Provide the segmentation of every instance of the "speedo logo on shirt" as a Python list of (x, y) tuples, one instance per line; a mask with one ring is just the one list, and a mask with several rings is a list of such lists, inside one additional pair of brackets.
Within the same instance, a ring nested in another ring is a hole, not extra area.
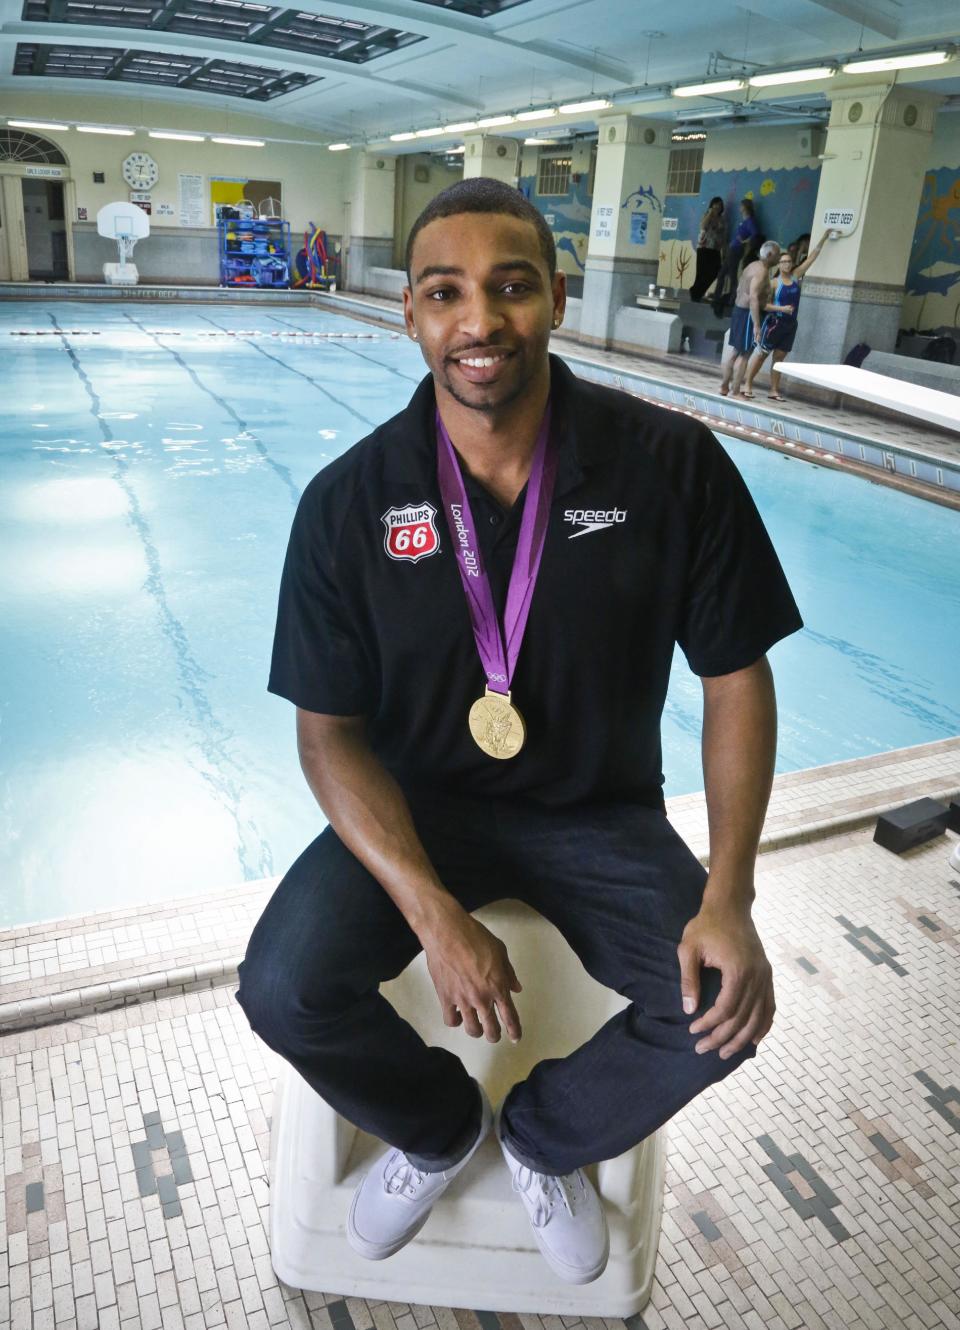
[(597, 530), (606, 529), (615, 525), (624, 523), (627, 516), (627, 510), (613, 509), (567, 509), (564, 513), (564, 522), (581, 528), (571, 533), (569, 540)]

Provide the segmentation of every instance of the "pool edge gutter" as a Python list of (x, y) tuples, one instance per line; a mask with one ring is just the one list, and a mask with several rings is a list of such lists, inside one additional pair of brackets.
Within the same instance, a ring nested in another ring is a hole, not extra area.
[[(654, 404), (690, 415), (717, 431), (828, 469), (838, 470), (960, 512), (960, 465), (922, 449), (902, 444), (892, 445), (872, 437), (832, 426), (828, 434), (833, 446), (820, 442), (826, 431), (793, 415), (781, 413), (696, 386), (683, 386), (659, 377), (645, 366), (615, 367), (593, 358), (575, 343), (565, 347), (562, 336), (553, 349), (577, 374), (598, 383), (619, 388)], [(312, 293), (315, 307), (390, 329), (405, 326), (401, 309), (372, 304), (347, 292), (334, 294)], [(954, 484), (939, 484), (898, 470), (898, 461), (905, 464), (907, 472), (918, 464), (949, 475)], [(724, 404), (740, 416), (753, 416), (753, 424), (723, 416)], [(851, 457), (842, 450), (845, 442), (865, 454), (861, 458)], [(866, 456), (867, 449), (880, 460), (872, 461)], [(790, 429), (797, 437), (787, 438)]]
[[(118, 1008), (225, 985), (236, 981), (241, 956), (191, 964), (67, 990), (37, 998), (0, 1003), (0, 1037), (75, 1020)], [(774, 832), (761, 838), (758, 854), (763, 855), (864, 829), (880, 815), (904, 804), (902, 799), (882, 801), (872, 806)], [(927, 792), (925, 796), (947, 803), (960, 797), (960, 781), (951, 781)], [(704, 867), (709, 866), (709, 851), (703, 851), (696, 856)], [(257, 884), (245, 883), (247, 890)], [(264, 879), (269, 884), (277, 879)]]

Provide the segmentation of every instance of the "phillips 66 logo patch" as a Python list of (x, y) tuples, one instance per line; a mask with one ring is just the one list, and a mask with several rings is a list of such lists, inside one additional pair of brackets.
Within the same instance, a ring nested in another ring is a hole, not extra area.
[(415, 562), (437, 552), (439, 548), (439, 535), (435, 524), (436, 510), (429, 502), (402, 508), (392, 507), (383, 514), (381, 519), (385, 527), (384, 547), (388, 556), (394, 560)]

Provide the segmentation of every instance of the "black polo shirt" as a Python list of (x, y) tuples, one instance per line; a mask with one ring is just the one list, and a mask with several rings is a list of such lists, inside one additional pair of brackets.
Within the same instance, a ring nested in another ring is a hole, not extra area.
[[(708, 427), (688, 417), (577, 378), (562, 361), (551, 355), (552, 416), (561, 454), (540, 572), (512, 685), (512, 697), (527, 723), (527, 743), (511, 760), (490, 759), (474, 744), (466, 715), (486, 685), (438, 489), (433, 376), (423, 379), (406, 408), (321, 471), (304, 490), (293, 525), (282, 578), (269, 689), (311, 712), (367, 716), (371, 747), (404, 788), (435, 786), (459, 792), (525, 798), (547, 805), (626, 801), (663, 809), (660, 727), (675, 641), (698, 676), (722, 675), (748, 666), (803, 623), (770, 540), (739, 472)], [(498, 613), (503, 609), (525, 494), (507, 512), (463, 470)]]

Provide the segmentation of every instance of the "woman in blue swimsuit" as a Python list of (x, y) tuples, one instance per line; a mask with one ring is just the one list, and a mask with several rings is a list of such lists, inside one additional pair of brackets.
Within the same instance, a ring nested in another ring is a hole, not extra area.
[(768, 311), (761, 326), (760, 337), (753, 350), (748, 365), (745, 382), (739, 395), (752, 399), (754, 379), (768, 356), (773, 353), (769, 399), (779, 401), (784, 400), (780, 390), (780, 376), (776, 366), (784, 360), (794, 344), (797, 330), (797, 312), (800, 299), (800, 283), (805, 273), (818, 256), (831, 233), (828, 229), (803, 263), (795, 266), (793, 258), (788, 249), (782, 252), (779, 265), (779, 276), (771, 304), (766, 307)]

